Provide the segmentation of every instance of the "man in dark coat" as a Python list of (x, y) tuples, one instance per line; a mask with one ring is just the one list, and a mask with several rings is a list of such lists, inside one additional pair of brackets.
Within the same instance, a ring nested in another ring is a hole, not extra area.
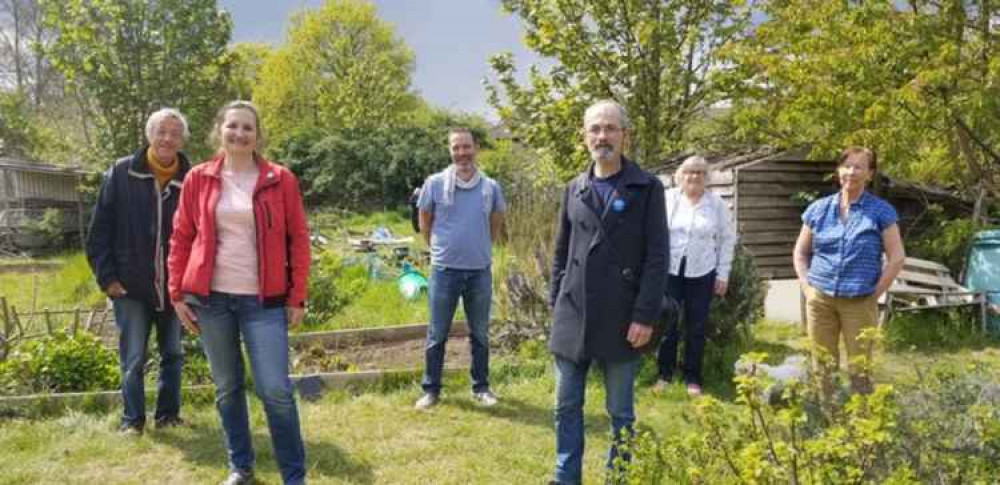
[(619, 104), (603, 100), (587, 108), (584, 118), (584, 140), (593, 161), (589, 168), (571, 181), (565, 189), (558, 220), (550, 299), (554, 317), (548, 348), (554, 354), (556, 375), (556, 463), (554, 484), (581, 482), (584, 445), (583, 407), (587, 372), (594, 362), (603, 369), (607, 406), (615, 439), (609, 451), (607, 466), (611, 468), (619, 441), (630, 436), (635, 419), (633, 409), (633, 382), (639, 366), (640, 351), (650, 340), (653, 324), (659, 317), (666, 279), (668, 250), (663, 185), (659, 180), (622, 155), (622, 147), (627, 137), (628, 121), (625, 111)]
[(86, 245), (87, 257), (98, 284), (111, 300), (119, 333), (119, 351), (122, 380), (123, 414), (119, 430), (125, 434), (142, 434), (145, 422), (144, 372), (149, 334), (155, 329), (160, 357), (158, 393), (154, 417), (157, 427), (180, 425), (180, 386), (183, 358), (180, 326), (167, 297), (167, 280), (166, 261), (174, 211), (179, 201), (182, 182), (189, 168), (189, 162), (180, 151), (189, 135), (187, 122), (181, 113), (171, 108), (164, 108), (152, 114), (146, 124), (147, 144), (134, 153), (115, 162), (105, 174), (94, 210)]

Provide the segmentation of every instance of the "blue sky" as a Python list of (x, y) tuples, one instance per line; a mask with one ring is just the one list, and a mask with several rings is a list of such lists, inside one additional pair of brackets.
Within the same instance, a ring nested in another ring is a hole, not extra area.
[[(490, 55), (506, 51), (513, 51), (519, 72), (525, 72), (529, 64), (542, 62), (539, 57), (525, 48), (521, 42), (522, 32), (519, 20), (501, 12), (499, 0), (374, 0), (379, 16), (394, 26), (397, 34), (415, 51), (416, 66), (413, 76), (413, 87), (431, 104), (448, 109), (476, 113), (495, 119), (492, 109), (488, 106), (482, 80), (491, 73), (487, 61)], [(282, 42), (290, 14), (301, 9), (320, 6), (323, 0), (220, 0), (220, 5), (231, 13), (234, 23), (233, 42), (261, 42), (276, 44)]]

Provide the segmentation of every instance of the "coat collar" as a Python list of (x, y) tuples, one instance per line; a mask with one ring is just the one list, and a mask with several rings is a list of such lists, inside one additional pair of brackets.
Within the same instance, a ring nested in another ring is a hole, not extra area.
[[(130, 177), (141, 179), (154, 179), (154, 176), (149, 167), (149, 162), (147, 158), (147, 153), (150, 148), (148, 144), (144, 144), (141, 148), (134, 153), (128, 165), (128, 173)], [(180, 187), (190, 167), (190, 163), (186, 155), (182, 152), (178, 152), (178, 162), (180, 165), (178, 169), (171, 179), (168, 185)]]
[[(274, 164), (263, 157), (255, 153), (254, 157), (260, 171), (260, 175), (257, 182), (255, 190), (278, 183), (281, 177), (281, 173)], [(220, 153), (206, 163), (209, 164), (204, 171), (205, 175), (220, 180), (225, 157)]]
[[(644, 173), (636, 163), (623, 156), (622, 161), (621, 175), (618, 184), (618, 188), (639, 187), (647, 185), (651, 182), (648, 175)], [(581, 197), (590, 191), (590, 180), (594, 167), (595, 162), (591, 162), (586, 170), (578, 175), (575, 180), (575, 184), (577, 191), (577, 195)]]

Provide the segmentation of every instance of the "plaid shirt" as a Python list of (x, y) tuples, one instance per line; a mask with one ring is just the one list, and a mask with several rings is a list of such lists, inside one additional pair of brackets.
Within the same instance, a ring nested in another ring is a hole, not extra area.
[(812, 236), (812, 255), (807, 282), (827, 295), (839, 297), (859, 297), (873, 294), (882, 270), (882, 232), (897, 223), (898, 217), (894, 208), (884, 200), (865, 192), (850, 207), (847, 221), (841, 221), (838, 212), (840, 194), (839, 192), (813, 202), (802, 215), (802, 222), (810, 228)]

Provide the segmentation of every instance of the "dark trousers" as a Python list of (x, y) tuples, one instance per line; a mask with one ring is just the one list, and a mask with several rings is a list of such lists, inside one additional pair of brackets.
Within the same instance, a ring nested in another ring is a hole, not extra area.
[[(694, 278), (668, 275), (667, 292), (676, 299), (681, 306), (684, 324), (684, 354), (682, 370), (685, 383), (701, 384), (701, 369), (706, 337), (706, 329), (710, 306), (714, 291), (716, 274), (714, 270), (706, 275)], [(668, 380), (672, 379), (677, 360), (677, 349), (680, 339), (679, 322), (674, 321), (667, 329), (658, 351), (658, 367), (661, 380)], [(679, 273), (683, 275), (686, 261), (682, 260)]]

